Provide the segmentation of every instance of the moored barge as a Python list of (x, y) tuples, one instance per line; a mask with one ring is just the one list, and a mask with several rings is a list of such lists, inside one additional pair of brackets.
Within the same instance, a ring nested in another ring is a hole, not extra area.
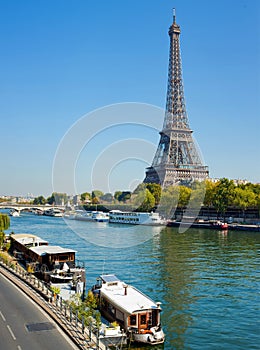
[(160, 302), (156, 303), (133, 286), (126, 284), (120, 280), (113, 274), (102, 275), (97, 279), (97, 283), (91, 288), (98, 301), (98, 308), (102, 315), (110, 322), (117, 322), (120, 326), (128, 335), (129, 339), (135, 342), (153, 345), (163, 343), (166, 338), (162, 329), (160, 320), (161, 304)]
[(10, 250), (17, 259), (23, 262), (26, 267), (28, 272), (34, 273), (38, 277), (51, 284), (58, 283), (67, 283), (71, 282), (76, 288), (78, 283), (79, 284), (85, 283), (85, 270), (83, 264), (76, 263), (75, 255), (76, 251), (72, 249), (49, 245), (48, 241), (44, 240), (37, 236), (30, 234), (10, 234), (11, 247)]

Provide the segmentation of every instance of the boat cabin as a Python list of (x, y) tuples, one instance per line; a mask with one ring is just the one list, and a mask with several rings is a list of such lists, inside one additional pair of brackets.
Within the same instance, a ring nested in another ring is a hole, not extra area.
[(10, 249), (12, 253), (16, 256), (25, 259), (23, 260), (27, 260), (29, 256), (28, 257), (28, 252), (30, 247), (42, 246), (46, 246), (48, 245), (48, 241), (44, 240), (41, 238), (32, 234), (25, 234), (21, 233), (23, 234), (10, 234), (10, 239), (11, 245)]
[(65, 262), (70, 268), (75, 267), (75, 255), (76, 251), (71, 249), (65, 248), (58, 246), (49, 246), (48, 242), (37, 236), (30, 234), (10, 234), (11, 246), (11, 251), (16, 255), (20, 257), (24, 260), (29, 262), (38, 263), (41, 267), (41, 265), (45, 265), (49, 271), (55, 268), (61, 268)]
[(31, 247), (28, 254), (32, 262), (39, 262), (40, 265), (46, 265), (49, 270), (60, 269), (66, 263), (70, 269), (71, 268), (75, 267), (75, 255), (76, 251), (71, 249), (65, 248), (58, 246), (39, 246), (35, 247)]

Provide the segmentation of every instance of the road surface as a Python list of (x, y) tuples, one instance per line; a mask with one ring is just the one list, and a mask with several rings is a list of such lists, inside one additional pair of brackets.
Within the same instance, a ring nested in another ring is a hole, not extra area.
[(55, 349), (70, 350), (74, 350), (79, 349), (72, 342), (58, 327), (46, 313), (0, 273), (0, 348), (4, 350), (51, 350)]

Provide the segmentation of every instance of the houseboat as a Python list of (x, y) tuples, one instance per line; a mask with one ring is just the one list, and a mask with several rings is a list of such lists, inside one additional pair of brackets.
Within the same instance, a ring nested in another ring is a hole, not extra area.
[(113, 210), (109, 212), (109, 222), (111, 223), (128, 224), (135, 225), (139, 225), (158, 226), (165, 225), (168, 223), (157, 213), (153, 212), (149, 213), (145, 212), (125, 212), (118, 210)]
[(38, 277), (51, 284), (56, 283), (64, 283), (73, 282), (74, 287), (79, 282), (85, 282), (85, 270), (83, 265), (76, 264), (75, 255), (76, 251), (72, 249), (49, 245), (48, 241), (46, 241), (37, 236), (30, 234), (10, 234), (11, 247), (11, 251), (16, 258), (23, 262), (29, 272), (33, 273)]
[(98, 300), (98, 308), (104, 318), (111, 322), (117, 322), (122, 329), (127, 333), (130, 340), (140, 343), (153, 344), (160, 344), (164, 342), (165, 336), (161, 326), (160, 319), (161, 305), (160, 301), (156, 303), (137, 289), (130, 285), (125, 284), (114, 275), (110, 274), (108, 275), (102, 275), (97, 279), (97, 283), (92, 288), (93, 293)]

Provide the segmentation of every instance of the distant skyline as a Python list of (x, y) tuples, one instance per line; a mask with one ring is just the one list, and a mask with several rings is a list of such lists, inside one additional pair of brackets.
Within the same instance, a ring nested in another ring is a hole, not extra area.
[(0, 15), (1, 73), (0, 86), (1, 150), (0, 195), (26, 195), (30, 193), (47, 197), (55, 190), (72, 194), (99, 189), (105, 192), (119, 190), (132, 190), (136, 184), (144, 179), (146, 167), (150, 165), (159, 141), (159, 133), (163, 124), (163, 112), (166, 102), (169, 44), (168, 29), (172, 22), (173, 7), (176, 8), (176, 21), (181, 27), (181, 48), (185, 98), (190, 126), (199, 145), (205, 164), (209, 166), (210, 176), (214, 178), (246, 179), (251, 182), (260, 182), (259, 141), (260, 119), (260, 5), (258, 0), (173, 0), (157, 1), (135, 0), (122, 2), (118, 0), (93, 2), (88, 0), (38, 1), (0, 1), (1, 7)]

